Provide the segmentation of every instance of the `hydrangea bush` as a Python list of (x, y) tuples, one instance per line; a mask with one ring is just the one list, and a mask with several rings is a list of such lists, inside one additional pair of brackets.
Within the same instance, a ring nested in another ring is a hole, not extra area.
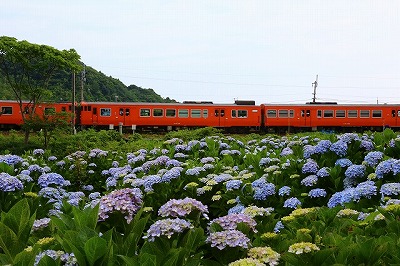
[(378, 133), (319, 134), (283, 136), (265, 136), (253, 135), (253, 139), (217, 135), (193, 140), (169, 139), (160, 145), (149, 148), (140, 147), (132, 152), (109, 151), (98, 149), (76, 151), (62, 158), (58, 158), (45, 149), (35, 149), (22, 156), (7, 154), (0, 155), (0, 264), (23, 265), (202, 265), (345, 265), (400, 264), (399, 224), (400, 214), (400, 136), (390, 130)]

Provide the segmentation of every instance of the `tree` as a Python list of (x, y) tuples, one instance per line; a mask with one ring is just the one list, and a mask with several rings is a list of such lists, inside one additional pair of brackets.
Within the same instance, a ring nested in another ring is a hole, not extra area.
[[(16, 99), (19, 103), (21, 113), (24, 124), (29, 120), (33, 120), (37, 106), (46, 94), (51, 94), (51, 90), (49, 90), (49, 81), (56, 71), (63, 69), (69, 69), (73, 71), (79, 71), (82, 67), (79, 61), (80, 57), (74, 49), (60, 51), (50, 46), (44, 45), (33, 44), (26, 41), (19, 41), (14, 37), (0, 36), (0, 72), (3, 76), (7, 84), (11, 89)], [(29, 127), (25, 127), (25, 142), (28, 143), (30, 129)], [(24, 101), (27, 101), (28, 108), (25, 108)]]

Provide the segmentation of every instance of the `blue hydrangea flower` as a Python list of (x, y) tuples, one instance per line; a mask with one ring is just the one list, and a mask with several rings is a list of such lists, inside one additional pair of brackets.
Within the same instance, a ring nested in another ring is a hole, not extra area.
[(301, 185), (308, 186), (312, 186), (316, 185), (317, 181), (318, 181), (318, 177), (315, 175), (310, 175), (305, 178), (300, 181)]
[(321, 154), (325, 153), (329, 151), (332, 144), (330, 140), (323, 140), (319, 141), (315, 147), (315, 153), (317, 154)]
[(366, 169), (367, 168), (363, 165), (352, 165), (348, 167), (345, 172), (345, 177), (351, 179), (361, 178), (364, 177)]
[(266, 200), (268, 196), (271, 196), (275, 194), (275, 185), (271, 183), (268, 183), (263, 177), (252, 182), (252, 185), (254, 192), (253, 198), (256, 200)]
[(351, 166), (354, 163), (350, 162), (352, 161), (346, 158), (340, 158), (342, 159), (338, 159), (335, 163), (335, 165), (338, 165), (343, 168)]
[(245, 206), (240, 203), (238, 203), (238, 204), (228, 210), (228, 214), (238, 213), (242, 213), (243, 211), (244, 209), (245, 211)]
[(285, 199), (284, 206), (282, 206), (286, 208), (290, 208), (297, 209), (299, 207), (301, 207), (301, 204), (300, 199), (299, 201), (296, 197), (292, 197), (290, 198), (286, 200)]
[(253, 218), (246, 214), (240, 213), (230, 213), (230, 214), (220, 217), (217, 218), (211, 221), (210, 224), (211, 225), (214, 223), (218, 224), (225, 230), (233, 230), (237, 229), (237, 225), (240, 223), (244, 223), (245, 224), (251, 229), (255, 232), (257, 232), (256, 228), (257, 224), (257, 223)]
[(226, 190), (229, 191), (233, 190), (240, 189), (241, 186), (243, 182), (240, 180), (230, 180), (226, 182)]
[(309, 159), (314, 153), (315, 155), (315, 147), (311, 145), (305, 145), (303, 148), (303, 155), (305, 159)]
[(319, 168), (318, 164), (313, 160), (312, 159), (308, 159), (306, 163), (304, 164), (302, 168), (302, 172), (303, 174), (308, 173), (313, 174), (317, 173), (317, 172)]
[(366, 151), (370, 151), (374, 149), (374, 145), (371, 141), (367, 140), (362, 140), (360, 144), (360, 148), (364, 148)]
[(309, 197), (313, 198), (326, 197), (327, 193), (325, 189), (317, 188), (310, 190), (308, 194)]
[(372, 196), (377, 195), (377, 186), (376, 186), (374, 181), (367, 180), (369, 181), (365, 181), (358, 184), (355, 189), (356, 189), (357, 193), (360, 197), (364, 197), (370, 199)]
[(283, 156), (288, 156), (293, 154), (294, 153), (292, 149), (290, 147), (286, 147), (281, 151), (280, 155)]
[(322, 167), (324, 168), (319, 169), (316, 175), (319, 177), (328, 177), (330, 175), (329, 170), (327, 167)]
[(0, 162), (3, 162), (9, 165), (15, 165), (19, 163), (21, 163), (25, 160), (21, 157), (16, 155), (6, 154), (8, 155), (0, 155)]
[(43, 218), (41, 219), (35, 220), (32, 227), (32, 231), (37, 231), (47, 227), (50, 223), (51, 219), (49, 218)]
[(0, 191), (9, 192), (11, 191), (22, 190), (24, 186), (23, 185), (21, 181), (16, 177), (15, 177), (3, 172), (4, 173), (0, 173)]
[(380, 179), (384, 177), (384, 175), (389, 174), (392, 170), (393, 164), (395, 160), (396, 159), (390, 159), (383, 161), (378, 164), (375, 171), (376, 175), (377, 178)]
[(208, 207), (201, 202), (197, 200), (192, 198), (187, 197), (183, 199), (172, 199), (167, 202), (159, 208), (158, 215), (162, 217), (183, 217), (189, 214), (193, 211), (198, 211), (202, 214), (204, 215), (207, 219)]
[(159, 220), (155, 222), (155, 223), (151, 225), (147, 232), (147, 234), (144, 238), (148, 240), (149, 242), (153, 242), (154, 241), (156, 237), (167, 236), (165, 237), (170, 238), (176, 233), (180, 233), (188, 229), (193, 228), (192, 224), (189, 222), (185, 220), (178, 218), (172, 219), (168, 218), (168, 219)]
[(338, 156), (343, 157), (347, 154), (347, 151), (348, 147), (346, 142), (340, 140), (334, 143), (330, 146), (330, 150), (337, 154)]
[(387, 184), (383, 184), (380, 189), (380, 192), (382, 195), (383, 196), (400, 195), (400, 183), (385, 183)]
[(44, 150), (42, 149), (34, 149), (33, 151), (33, 155), (38, 156), (43, 155), (44, 154)]
[(364, 162), (365, 160), (366, 164), (372, 167), (375, 167), (383, 158), (383, 153), (379, 151), (371, 151), (373, 152), (369, 152), (364, 158)]
[(161, 183), (161, 177), (157, 175), (152, 175), (144, 177), (144, 190), (145, 192), (149, 192), (154, 191), (153, 186), (154, 184)]
[(276, 233), (280, 233), (280, 230), (285, 228), (284, 227), (284, 226), (282, 222), (280, 221), (278, 221), (275, 226), (273, 231)]
[(61, 186), (59, 187), (68, 186), (71, 184), (70, 181), (64, 179), (60, 174), (56, 173), (49, 173), (45, 174), (42, 174), (38, 179), (38, 184), (41, 188), (51, 186), (49, 185)]
[(285, 186), (281, 187), (278, 191), (278, 195), (281, 196), (289, 196), (291, 191), (291, 188), (288, 186)]

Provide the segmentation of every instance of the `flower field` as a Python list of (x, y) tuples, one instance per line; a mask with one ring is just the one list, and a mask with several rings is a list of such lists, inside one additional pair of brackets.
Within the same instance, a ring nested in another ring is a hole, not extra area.
[(264, 136), (248, 141), (226, 136), (211, 136), (198, 140), (184, 141), (178, 137), (167, 140), (161, 145), (146, 150), (141, 147), (131, 152), (96, 149), (76, 151), (60, 159), (43, 149), (35, 149), (20, 156), (9, 154), (0, 155), (0, 264), (16, 265), (263, 265), (400, 265), (400, 135), (390, 130), (377, 133), (324, 134), (319, 137), (294, 135), (288, 136)]

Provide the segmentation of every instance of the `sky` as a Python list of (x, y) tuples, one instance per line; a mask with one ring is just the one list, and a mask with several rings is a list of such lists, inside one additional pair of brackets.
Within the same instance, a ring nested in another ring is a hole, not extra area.
[(152, 89), (163, 97), (169, 97), (179, 101), (212, 101), (216, 103), (232, 103), (236, 100), (255, 100), (256, 104), (267, 103), (302, 103), (313, 101), (314, 83), (318, 79), (315, 96), (317, 101), (333, 101), (346, 104), (354, 103), (363, 104), (376, 103), (400, 104), (400, 1), (396, 0), (274, 0), (147, 0), (143, 1), (131, 0), (80, 0), (5, 0), (0, 2), (0, 35), (13, 37), (33, 43), (48, 45), (60, 50), (75, 49), (85, 64), (124, 83)]

